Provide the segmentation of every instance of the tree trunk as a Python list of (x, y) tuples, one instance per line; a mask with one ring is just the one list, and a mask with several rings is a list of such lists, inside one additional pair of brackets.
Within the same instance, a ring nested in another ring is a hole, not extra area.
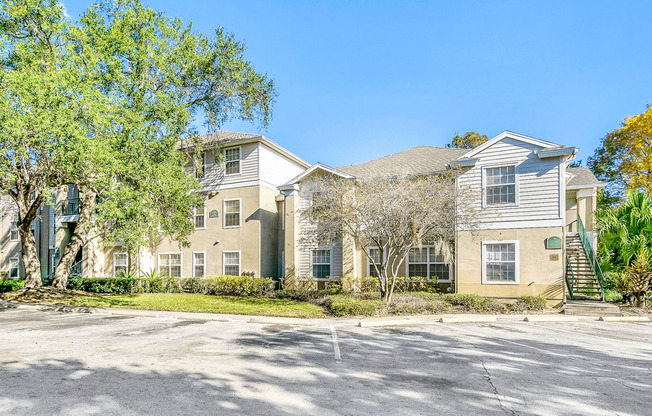
[(97, 193), (89, 188), (84, 187), (80, 187), (79, 192), (80, 203), (79, 216), (75, 230), (70, 240), (65, 248), (60, 261), (56, 268), (54, 278), (52, 285), (59, 289), (66, 289), (71, 267), (72, 267), (77, 254), (87, 236), (91, 226), (92, 215), (94, 210)]
[(24, 287), (29, 288), (37, 288), (42, 286), (41, 269), (34, 236), (31, 230), (31, 222), (24, 222), (19, 225), (19, 231), (22, 249), (22, 261), (25, 269), (26, 277)]

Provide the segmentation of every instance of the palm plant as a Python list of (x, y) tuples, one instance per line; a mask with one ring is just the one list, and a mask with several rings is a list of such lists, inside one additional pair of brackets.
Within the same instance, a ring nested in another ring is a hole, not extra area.
[(598, 212), (597, 217), (597, 228), (599, 239), (598, 252), (602, 269), (622, 275), (626, 274), (628, 278), (618, 282), (624, 298), (627, 293), (636, 297), (637, 303), (641, 303), (641, 298), (645, 297), (650, 288), (650, 277), (652, 273), (650, 266), (652, 262), (652, 197), (640, 191), (627, 191), (627, 201), (617, 207), (608, 207)]

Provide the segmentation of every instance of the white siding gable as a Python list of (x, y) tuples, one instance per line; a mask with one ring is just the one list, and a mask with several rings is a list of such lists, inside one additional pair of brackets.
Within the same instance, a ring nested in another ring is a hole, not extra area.
[[(561, 161), (559, 157), (540, 159), (534, 152), (543, 147), (510, 138), (505, 138), (474, 155), (478, 160), (475, 166), (464, 172), (459, 179), (459, 185), (471, 190), (471, 197), (470, 207), (478, 213), (477, 218), (480, 226), (508, 222), (520, 222), (524, 224), (549, 224), (561, 219), (560, 200), (560, 177)], [(500, 206), (483, 206), (483, 169), (489, 167), (506, 166), (515, 165), (516, 181), (516, 204)], [(519, 226), (515, 223), (514, 228)]]
[(261, 143), (259, 143), (259, 164), (260, 180), (265, 183), (274, 187), (280, 186), (298, 175), (306, 169), (285, 157)]
[[(223, 188), (231, 188), (235, 187), (256, 185), (259, 178), (259, 148), (258, 143), (248, 143), (237, 146), (225, 147), (220, 150), (228, 149), (234, 147), (240, 147), (241, 151), (240, 168), (240, 173), (228, 175), (225, 174), (223, 165), (216, 164), (216, 155), (214, 150), (206, 150), (206, 165), (204, 168), (204, 177), (198, 180), (204, 190)], [(192, 165), (188, 166), (192, 169)]]

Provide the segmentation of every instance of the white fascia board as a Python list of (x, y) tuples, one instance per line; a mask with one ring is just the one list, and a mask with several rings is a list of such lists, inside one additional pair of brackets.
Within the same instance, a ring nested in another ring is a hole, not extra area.
[(601, 182), (597, 183), (581, 185), (566, 186), (566, 189), (571, 190), (591, 189), (598, 188), (602, 188), (607, 185), (606, 184), (605, 182)]
[(478, 160), (479, 159), (473, 158), (462, 158), (464, 159), (458, 159), (450, 162), (446, 165), (450, 168), (461, 167), (471, 167), (475, 166)]
[(316, 163), (308, 169), (303, 172), (289, 181), (284, 185), (280, 186), (282, 187), (288, 185), (294, 184), (300, 181), (312, 173), (317, 170), (322, 170), (328, 173), (347, 179), (354, 179), (354, 177), (338, 170), (327, 166), (320, 163)]
[(548, 147), (555, 147), (560, 145), (554, 143), (538, 139), (531, 137), (508, 131), (504, 131), (490, 140), (479, 146), (471, 150), (457, 159), (464, 159), (473, 157), (482, 151), (488, 148), (498, 142), (506, 138), (510, 138), (516, 140), (531, 144), (545, 148)]
[(557, 157), (566, 156), (574, 156), (578, 152), (579, 148), (564, 146), (552, 148), (545, 148), (534, 152), (540, 159)]

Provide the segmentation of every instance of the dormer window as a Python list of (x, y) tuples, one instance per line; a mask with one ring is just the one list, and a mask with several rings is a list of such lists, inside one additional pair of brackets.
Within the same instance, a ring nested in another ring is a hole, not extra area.
[(225, 165), (225, 174), (230, 175), (239, 174), (240, 172), (241, 151), (241, 147), (236, 147), (232, 148), (224, 149)]
[(502, 166), (483, 169), (484, 198), (485, 206), (513, 205), (517, 203), (516, 196), (516, 181), (515, 166)]

